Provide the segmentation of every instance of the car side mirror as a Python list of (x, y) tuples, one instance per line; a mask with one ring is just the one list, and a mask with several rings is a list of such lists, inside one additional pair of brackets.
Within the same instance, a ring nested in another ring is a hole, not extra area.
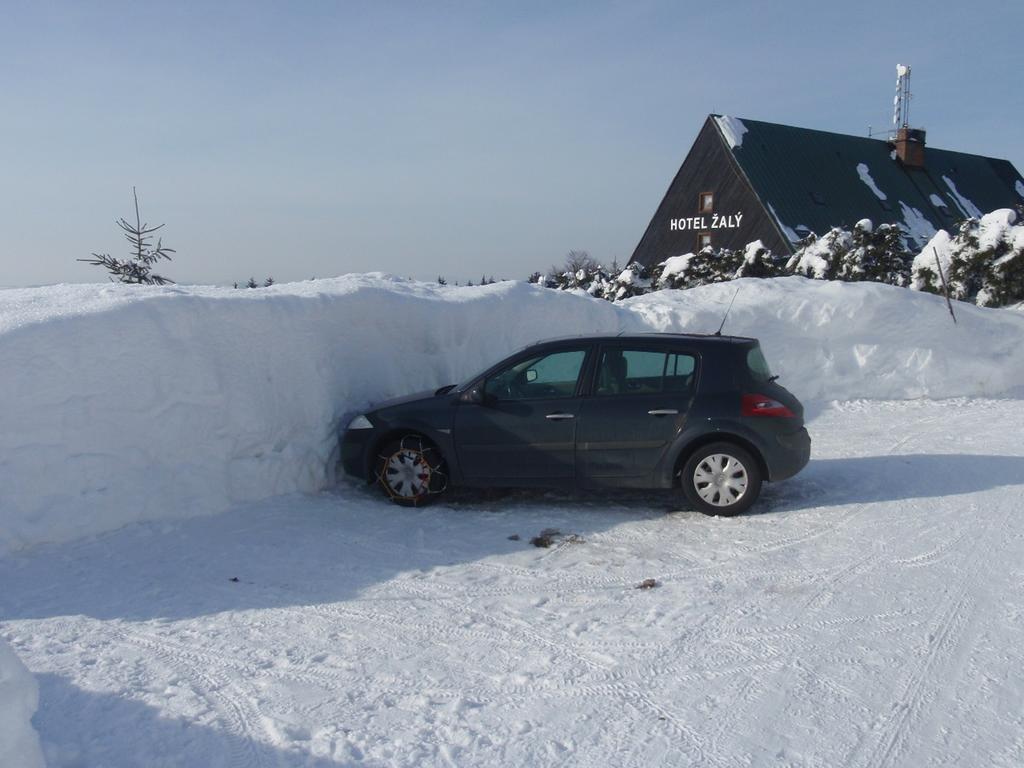
[(462, 394), (460, 398), (460, 402), (469, 404), (482, 405), (485, 401), (485, 396), (482, 383), (473, 387)]
[(529, 383), (535, 382), (538, 377), (536, 370), (532, 369), (528, 369), (526, 372), (526, 381)]

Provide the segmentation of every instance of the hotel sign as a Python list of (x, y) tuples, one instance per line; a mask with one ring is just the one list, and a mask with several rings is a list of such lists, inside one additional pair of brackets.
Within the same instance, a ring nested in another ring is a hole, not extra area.
[(706, 231), (720, 229), (735, 229), (739, 227), (744, 214), (738, 212), (731, 215), (725, 215), (713, 213), (708, 216), (699, 216), (670, 219), (669, 224), (670, 231)]

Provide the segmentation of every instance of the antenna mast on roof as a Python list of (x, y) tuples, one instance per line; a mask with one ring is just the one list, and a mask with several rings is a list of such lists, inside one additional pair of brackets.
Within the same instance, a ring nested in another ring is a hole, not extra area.
[(905, 128), (909, 126), (909, 106), (911, 98), (911, 94), (909, 85), (911, 70), (909, 65), (897, 64), (897, 72), (896, 95), (894, 99), (894, 106), (893, 123), (895, 128)]
[(740, 284), (737, 288), (724, 315), (721, 324), (713, 336), (721, 336), (725, 324), (734, 302), (742, 286)]
[(902, 128), (909, 128), (909, 105), (912, 97), (909, 84), (911, 69), (910, 65), (897, 64), (896, 68), (897, 72), (896, 93), (893, 102), (893, 129), (873, 131), (872, 126), (868, 126), (868, 137), (872, 138), (877, 135), (890, 135), (898, 132)]

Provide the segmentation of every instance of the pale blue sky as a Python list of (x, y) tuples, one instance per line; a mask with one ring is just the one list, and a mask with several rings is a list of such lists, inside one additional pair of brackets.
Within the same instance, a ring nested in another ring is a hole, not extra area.
[(164, 271), (179, 282), (227, 283), (272, 275), (280, 281), (371, 269), (430, 279), (441, 273), (454, 282), (490, 275), (520, 279), (578, 249), (625, 263), (709, 111), (860, 135), (889, 122), (897, 61), (913, 65), (911, 123), (925, 127), (931, 145), (1006, 158), (1024, 171), (1023, 2), (802, 2), (454, 3), (242, 2), (88, 3), (3, 0), (0, 27), (0, 159), (0, 286), (101, 280), (102, 271), (74, 261), (96, 249), (124, 255), (114, 219), (130, 214), (132, 185), (138, 185), (144, 217), (167, 225), (165, 240), (179, 255)]

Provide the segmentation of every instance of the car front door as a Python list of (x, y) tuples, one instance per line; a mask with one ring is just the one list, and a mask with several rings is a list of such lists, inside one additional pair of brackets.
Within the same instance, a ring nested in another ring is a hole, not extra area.
[(583, 403), (577, 424), (577, 454), (578, 476), (582, 483), (598, 485), (614, 484), (619, 480), (633, 479), (633, 484), (643, 484), (643, 478), (649, 478), (665, 451), (683, 427), (696, 390), (697, 356), (682, 350), (653, 347), (604, 345), (601, 349), (592, 393)]
[(468, 483), (523, 485), (572, 483), (575, 473), (575, 449), (576, 421), (580, 407), (579, 386), (587, 363), (588, 347), (581, 346), (522, 356), (488, 377), (479, 386), (479, 403), (461, 402), (456, 413), (453, 432), (459, 464), (464, 478)]

